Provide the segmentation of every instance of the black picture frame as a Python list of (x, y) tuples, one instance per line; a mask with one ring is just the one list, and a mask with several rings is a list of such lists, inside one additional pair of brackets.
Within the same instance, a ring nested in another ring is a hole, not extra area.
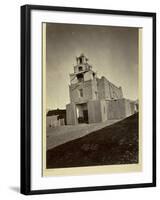
[[(131, 11), (111, 10), (83, 8), (61, 7), (38, 5), (25, 5), (21, 7), (21, 184), (21, 193), (26, 195), (43, 194), (56, 193), (73, 192), (90, 191), (101, 190), (124, 189), (130, 188), (155, 187), (156, 185), (156, 13)], [(94, 13), (129, 16), (134, 16), (151, 17), (153, 24), (152, 30), (153, 38), (152, 44), (153, 52), (152, 50), (153, 61), (152, 65), (153, 69), (152, 80), (153, 78), (153, 97), (152, 95), (153, 103), (152, 107), (153, 109), (152, 117), (153, 123), (153, 128), (152, 133), (153, 141), (152, 146), (153, 144), (152, 154), (153, 158), (152, 163), (152, 183), (128, 184), (122, 185), (102, 186), (71, 188), (66, 188), (43, 190), (31, 190), (31, 137), (31, 84), (31, 10), (61, 11), (68, 12), (90, 13)]]

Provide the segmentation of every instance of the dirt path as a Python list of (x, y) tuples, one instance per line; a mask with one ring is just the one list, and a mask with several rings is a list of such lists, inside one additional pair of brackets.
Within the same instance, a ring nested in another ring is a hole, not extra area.
[(47, 150), (51, 149), (62, 144), (67, 142), (84, 136), (92, 132), (100, 129), (115, 123), (119, 121), (120, 120), (108, 120), (108, 121), (100, 123), (88, 124), (70, 125), (57, 127), (53, 128), (49, 128), (47, 131)]

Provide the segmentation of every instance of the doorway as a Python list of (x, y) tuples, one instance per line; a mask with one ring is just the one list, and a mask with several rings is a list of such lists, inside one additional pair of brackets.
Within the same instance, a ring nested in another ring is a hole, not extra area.
[(77, 119), (79, 124), (82, 123), (88, 123), (88, 112), (87, 103), (82, 103), (84, 104), (78, 104), (76, 105), (77, 113)]
[(84, 123), (88, 123), (88, 110), (83, 110), (83, 113)]

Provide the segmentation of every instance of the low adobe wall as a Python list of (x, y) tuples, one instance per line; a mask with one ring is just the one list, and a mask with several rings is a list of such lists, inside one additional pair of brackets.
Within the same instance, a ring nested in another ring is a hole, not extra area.
[(124, 99), (120, 99), (112, 100), (107, 101), (108, 106), (106, 107), (108, 107), (107, 112), (107, 116), (108, 120), (117, 119), (122, 119), (127, 117), (133, 114), (131, 109), (131, 105), (129, 100), (122, 98)]

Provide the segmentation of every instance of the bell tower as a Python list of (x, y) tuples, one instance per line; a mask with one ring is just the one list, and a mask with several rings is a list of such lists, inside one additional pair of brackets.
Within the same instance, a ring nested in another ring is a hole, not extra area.
[(95, 74), (92, 70), (92, 66), (89, 64), (88, 63), (88, 58), (83, 54), (82, 54), (78, 57), (76, 57), (76, 65), (74, 67), (74, 73), (70, 74), (70, 83), (73, 84), (79, 83), (88, 80), (86, 79), (92, 80), (94, 78)]
[(76, 64), (74, 67), (74, 73), (70, 74), (70, 83), (69, 87), (70, 97), (70, 101), (76, 103), (85, 103), (89, 101), (90, 100), (94, 100), (98, 98), (97, 87), (96, 73), (92, 70), (92, 66), (88, 63), (88, 58), (83, 54), (82, 54), (78, 57), (76, 57)]
[(88, 71), (92, 69), (92, 66), (88, 64), (88, 59), (85, 55), (84, 57), (84, 54), (82, 54), (78, 57), (76, 57), (77, 64), (74, 66), (74, 73), (78, 73)]

